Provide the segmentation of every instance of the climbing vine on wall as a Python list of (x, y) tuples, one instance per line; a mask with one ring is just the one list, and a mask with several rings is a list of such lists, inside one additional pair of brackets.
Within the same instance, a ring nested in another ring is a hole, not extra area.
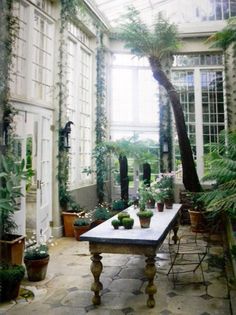
[(0, 143), (2, 147), (2, 149), (9, 150), (11, 141), (10, 137), (13, 131), (12, 126), (13, 119), (16, 111), (10, 102), (9, 97), (10, 92), (9, 89), (10, 75), (10, 71), (12, 63), (12, 49), (18, 28), (17, 18), (13, 16), (12, 12), (13, 0), (4, 0), (0, 2), (0, 30), (1, 28), (0, 37), (0, 111), (1, 119), (0, 117), (1, 125), (1, 139)]
[(106, 162), (106, 155), (104, 151), (104, 146), (102, 145), (106, 139), (106, 135), (107, 119), (105, 105), (105, 93), (106, 89), (105, 78), (105, 48), (103, 44), (103, 35), (99, 30), (97, 37), (98, 44), (96, 58), (96, 68), (97, 72), (96, 85), (96, 124), (95, 128), (96, 136), (96, 144), (94, 152), (96, 167), (97, 192), (98, 201), (101, 203), (104, 201), (104, 183), (107, 169)]

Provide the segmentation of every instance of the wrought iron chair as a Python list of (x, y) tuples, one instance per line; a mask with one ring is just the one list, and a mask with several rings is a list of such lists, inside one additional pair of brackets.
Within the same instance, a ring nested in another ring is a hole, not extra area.
[(197, 283), (193, 281), (183, 282), (179, 281), (179, 274), (191, 272), (195, 273), (200, 268), (202, 278), (202, 282), (197, 282), (206, 285), (203, 268), (202, 264), (208, 252), (209, 248), (208, 241), (209, 237), (209, 233), (195, 233), (191, 232), (181, 235), (178, 240), (176, 245), (172, 240), (172, 236), (170, 231), (168, 243), (170, 258), (170, 267), (167, 273), (168, 276), (172, 274), (174, 289), (177, 284), (182, 284)]

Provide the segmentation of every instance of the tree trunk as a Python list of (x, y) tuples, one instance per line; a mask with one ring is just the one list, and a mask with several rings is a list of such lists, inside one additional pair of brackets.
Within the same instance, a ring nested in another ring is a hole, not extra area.
[(182, 106), (181, 107), (179, 96), (176, 90), (162, 69), (159, 59), (155, 57), (150, 57), (149, 60), (153, 74), (154, 78), (164, 87), (167, 92), (170, 99), (175, 119), (176, 128), (179, 142), (180, 153), (181, 157), (183, 173), (183, 182), (185, 189), (194, 192), (200, 191), (202, 190), (196, 170), (190, 143), (187, 133)]
[(149, 187), (150, 186), (151, 174), (151, 167), (149, 163), (144, 163), (143, 166), (143, 181), (145, 185)]
[(128, 170), (128, 164), (126, 156), (119, 156), (120, 173), (120, 177), (121, 193), (121, 199), (128, 201), (129, 195), (129, 187)]

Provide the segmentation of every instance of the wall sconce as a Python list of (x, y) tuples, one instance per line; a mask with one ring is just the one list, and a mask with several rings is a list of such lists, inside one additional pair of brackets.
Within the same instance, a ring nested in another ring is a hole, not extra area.
[(70, 147), (70, 138), (69, 136), (71, 132), (71, 127), (72, 123), (73, 125), (75, 124), (71, 121), (68, 121), (65, 125), (65, 127), (61, 129), (61, 135), (62, 147), (65, 149), (69, 149)]

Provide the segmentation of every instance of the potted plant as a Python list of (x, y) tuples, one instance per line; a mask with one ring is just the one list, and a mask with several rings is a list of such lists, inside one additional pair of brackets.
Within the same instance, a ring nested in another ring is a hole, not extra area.
[(40, 281), (45, 279), (47, 271), (47, 269), (50, 257), (49, 252), (49, 244), (54, 245), (51, 241), (51, 237), (48, 242), (44, 241), (45, 238), (42, 234), (40, 237), (40, 241), (37, 243), (35, 243), (34, 236), (32, 238), (28, 243), (28, 245), (25, 250), (24, 253), (24, 262), (26, 269), (29, 282), (30, 281)]
[(91, 223), (92, 227), (93, 227), (101, 223), (102, 223), (110, 218), (111, 216), (110, 212), (107, 206), (103, 204), (96, 206), (94, 213), (93, 214), (94, 221)]
[(118, 200), (114, 200), (112, 203), (112, 210), (115, 211), (121, 211), (125, 209), (127, 205), (127, 202), (125, 200), (121, 199), (116, 199)]
[(160, 179), (157, 180), (157, 185), (161, 192), (162, 192), (165, 205), (165, 206), (167, 209), (171, 209), (173, 205), (173, 174), (171, 173), (167, 173), (169, 174), (162, 174)]
[(6, 156), (2, 155), (0, 158), (0, 228), (0, 260), (12, 264), (21, 264), (23, 256), (25, 237), (21, 235), (14, 234), (14, 232), (17, 228), (17, 224), (15, 223), (14, 216), (15, 211), (19, 210), (19, 198), (22, 197), (21, 188), (21, 180), (29, 178), (30, 174), (34, 175), (33, 174), (30, 169), (26, 170), (25, 167), (25, 161), (16, 161), (15, 157), (11, 155)]
[(236, 131), (225, 133), (224, 131), (221, 135), (219, 143), (211, 146), (211, 153), (207, 156), (207, 160), (209, 167), (208, 171), (202, 181), (211, 181), (212, 185), (208, 190), (201, 193), (199, 199), (204, 204), (206, 211), (206, 216), (208, 220), (213, 221), (214, 226), (223, 227), (225, 219), (231, 221), (236, 219), (236, 200), (235, 196), (236, 186), (236, 172), (235, 167), (236, 153), (235, 149), (236, 145)]
[(132, 229), (134, 224), (134, 219), (129, 217), (130, 218), (126, 217), (122, 219), (122, 225), (123, 225), (125, 229)]
[(77, 241), (80, 241), (80, 235), (81, 235), (86, 232), (90, 229), (90, 223), (89, 219), (88, 219), (84, 217), (78, 217), (74, 222), (74, 235)]
[(113, 219), (111, 222), (111, 223), (115, 230), (116, 229), (120, 229), (118, 228), (122, 225), (121, 224), (120, 220), (116, 219)]
[(122, 223), (124, 218), (129, 218), (130, 216), (130, 214), (125, 211), (121, 212), (120, 212), (117, 217), (118, 217), (118, 219), (120, 223), (120, 225), (124, 224)]
[(140, 188), (138, 190), (139, 195), (139, 199), (140, 201), (145, 203), (148, 208), (154, 208), (155, 206), (155, 201), (152, 188), (144, 184), (142, 184)]
[(68, 203), (66, 209), (66, 211), (62, 211), (62, 215), (64, 228), (64, 236), (69, 237), (74, 237), (74, 227), (73, 227), (75, 219), (76, 219), (81, 215), (84, 213), (83, 208), (76, 202), (74, 200), (70, 195), (68, 198), (67, 196)]
[(189, 192), (189, 193), (191, 197), (191, 202), (190, 207), (188, 211), (190, 219), (191, 229), (193, 232), (197, 232), (201, 233), (206, 231), (207, 227), (207, 221), (205, 215), (205, 209), (202, 201), (199, 200), (200, 196), (200, 194), (192, 192)]
[(0, 292), (1, 292), (0, 297), (0, 302), (3, 302), (8, 301), (14, 299), (18, 296), (21, 282), (24, 276), (25, 272), (25, 267), (22, 265), (11, 265), (3, 263), (1, 263), (0, 266), (0, 285), (1, 283)]
[(149, 228), (150, 226), (151, 218), (153, 215), (153, 214), (152, 210), (139, 210), (141, 211), (137, 212), (137, 216), (139, 217), (141, 228)]

